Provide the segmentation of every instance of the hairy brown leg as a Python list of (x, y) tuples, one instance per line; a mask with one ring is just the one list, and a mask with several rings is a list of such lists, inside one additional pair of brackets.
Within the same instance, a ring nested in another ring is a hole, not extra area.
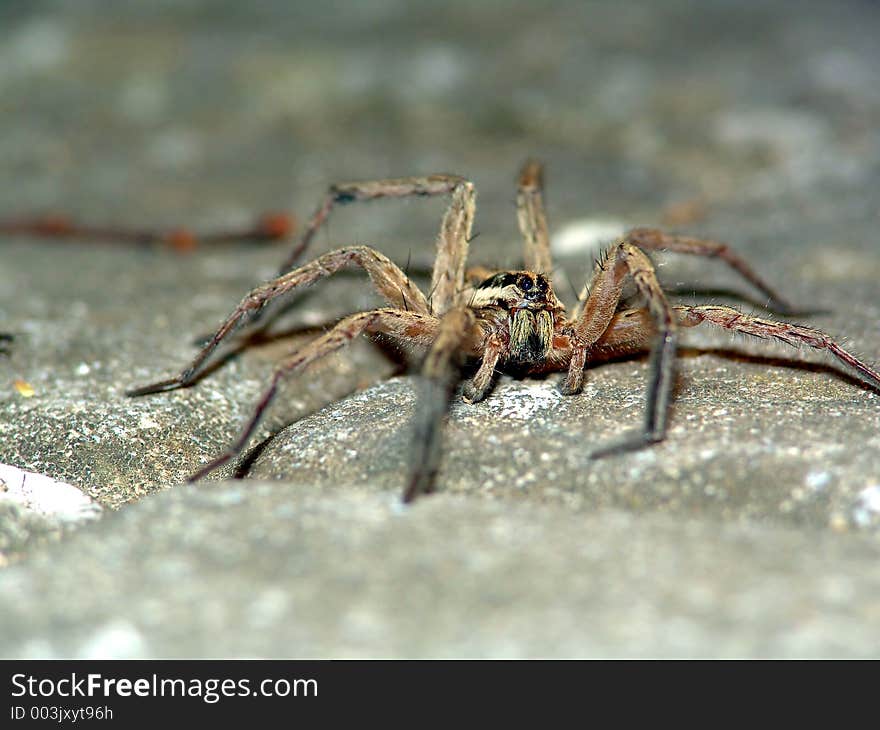
[(180, 252), (192, 251), (200, 244), (218, 244), (245, 240), (260, 241), (272, 241), (287, 238), (296, 227), (293, 217), (284, 213), (266, 213), (258, 218), (251, 226), (242, 229), (220, 230), (204, 233), (197, 233), (185, 228), (165, 230), (99, 226), (77, 223), (65, 216), (47, 216), (4, 221), (0, 221), (0, 234), (35, 236), (43, 238), (78, 238), (103, 241), (118, 241), (140, 244), (160, 243)]
[(437, 240), (437, 253), (432, 273), (429, 295), (430, 306), (434, 314), (441, 316), (458, 304), (465, 293), (465, 276), (469, 245), (475, 212), (475, 201), (476, 195), (473, 183), (462, 181), (455, 185), (449, 206), (443, 218)]
[(760, 318), (744, 314), (731, 307), (716, 305), (705, 305), (701, 306), (680, 306), (675, 308), (680, 325), (687, 327), (697, 326), (704, 321), (730, 330), (766, 339), (775, 339), (795, 347), (805, 345), (814, 349), (827, 351), (838, 361), (856, 374), (875, 389), (880, 391), (880, 373), (847, 351), (825, 333), (803, 325)]
[[(667, 250), (672, 252), (721, 259), (758, 290), (767, 297), (767, 308), (783, 314), (796, 314), (798, 310), (766, 283), (747, 262), (726, 244), (718, 241), (667, 234), (657, 229), (645, 228), (636, 228), (629, 232), (622, 238), (643, 250), (654, 251)], [(572, 316), (577, 317), (590, 292), (590, 285), (586, 285), (581, 291), (578, 299), (579, 303), (572, 312)]]
[(305, 252), (318, 229), (323, 225), (336, 205), (382, 198), (399, 198), (411, 196), (432, 196), (450, 194), (458, 186), (466, 182), (463, 178), (453, 175), (437, 174), (433, 175), (363, 181), (343, 182), (332, 184), (310, 220), (301, 237), (280, 268), (279, 275), (290, 271)]
[(268, 386), (262, 394), (252, 414), (231, 446), (224, 452), (189, 477), (187, 481), (196, 481), (234, 458), (243, 451), (265, 412), (277, 393), (278, 386), (285, 377), (300, 372), (312, 363), (350, 343), (354, 338), (363, 333), (387, 334), (402, 340), (425, 346), (433, 341), (438, 321), (430, 315), (395, 309), (379, 309), (348, 316), (335, 325), (331, 330), (290, 355), (275, 371)]
[(527, 270), (551, 275), (552, 269), (552, 262), (548, 229), (543, 199), (543, 165), (537, 161), (531, 160), (526, 162), (521, 170), (518, 183), (517, 206), (518, 224), (524, 240), (524, 265)]
[(590, 350), (607, 330), (613, 319), (625, 276), (629, 274), (645, 299), (655, 327), (655, 332), (651, 349), (650, 378), (648, 385), (644, 428), (637, 438), (631, 438), (593, 452), (593, 457), (641, 447), (662, 440), (665, 430), (668, 406), (672, 390), (677, 339), (677, 323), (673, 312), (659, 284), (651, 261), (641, 249), (624, 239), (619, 242), (599, 261), (591, 283), (591, 292), (571, 336), (572, 356), (567, 376), (563, 384), (563, 393), (578, 392), (582, 386), (584, 365)]
[(779, 294), (757, 274), (751, 266), (725, 243), (714, 240), (667, 234), (657, 229), (645, 228), (636, 228), (624, 235), (626, 240), (644, 250), (663, 250), (718, 259), (724, 262), (738, 273), (753, 286), (767, 297), (767, 308), (777, 312), (787, 314), (795, 313), (797, 309)]
[(587, 294), (582, 309), (574, 324), (571, 340), (572, 351), (567, 376), (561, 387), (563, 394), (574, 394), (581, 391), (583, 383), (583, 374), (588, 352), (607, 329), (613, 317), (621, 296), (625, 276), (628, 271), (628, 267), (618, 253), (622, 244), (618, 243), (602, 255), (597, 261), (590, 281), (585, 288)]
[(416, 381), (418, 395), (414, 417), (410, 476), (403, 497), (403, 502), (411, 502), (419, 496), (433, 491), (440, 460), (443, 422), (460, 372), (459, 358), (468, 339), (477, 336), (475, 314), (471, 308), (460, 307), (449, 311), (439, 322), (434, 341), (425, 358), (421, 372)]
[(330, 252), (299, 268), (261, 286), (248, 293), (195, 357), (188, 367), (175, 377), (127, 391), (128, 396), (137, 396), (176, 389), (192, 384), (197, 377), (202, 366), (223, 340), (249, 316), (259, 311), (271, 300), (351, 266), (359, 266), (367, 272), (377, 292), (393, 307), (419, 314), (428, 315), (430, 311), (427, 299), (414, 283), (388, 258), (374, 249), (364, 246), (354, 246)]

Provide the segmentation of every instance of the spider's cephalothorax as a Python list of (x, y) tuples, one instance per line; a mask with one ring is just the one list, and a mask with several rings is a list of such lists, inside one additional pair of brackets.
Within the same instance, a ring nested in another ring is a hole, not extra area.
[[(542, 167), (529, 161), (520, 174), (517, 201), (519, 227), (524, 239), (524, 270), (494, 273), (466, 270), (475, 206), (474, 186), (461, 176), (441, 175), (333, 184), (276, 279), (248, 293), (187, 368), (175, 377), (129, 391), (130, 396), (188, 387), (199, 378), (209, 357), (238, 325), (254, 317), (270, 300), (354, 265), (365, 270), (386, 306), (345, 316), (331, 329), (292, 353), (280, 364), (242, 431), (230, 448), (190, 477), (197, 479), (242, 453), (283, 378), (350, 343), (359, 334), (383, 334), (426, 350), (419, 380), (421, 402), (414, 413), (410, 479), (403, 496), (406, 502), (433, 489), (440, 456), (440, 426), (465, 361), (476, 360), (479, 368), (462, 389), (463, 400), (476, 403), (487, 395), (498, 370), (523, 374), (566, 371), (560, 387), (564, 394), (579, 393), (588, 363), (643, 352), (651, 353), (644, 426), (635, 436), (589, 453), (593, 457), (643, 447), (663, 439), (673, 382), (678, 330), (706, 322), (730, 331), (826, 351), (875, 389), (880, 390), (880, 374), (821, 332), (806, 326), (752, 316), (723, 305), (671, 306), (660, 286), (647, 251), (664, 250), (721, 259), (759, 290), (772, 310), (789, 314), (794, 311), (747, 263), (722, 242), (666, 234), (656, 229), (634, 229), (612, 244), (596, 264), (592, 278), (582, 290), (569, 318), (553, 291), (550, 275), (553, 269), (542, 195)], [(452, 200), (442, 220), (428, 296), (389, 258), (369, 246), (351, 246), (326, 253), (297, 269), (292, 267), (336, 204), (387, 197), (450, 195)], [(632, 279), (643, 302), (630, 310), (619, 307), (625, 280)]]
[(560, 317), (564, 312), (564, 308), (554, 294), (549, 280), (543, 274), (526, 271), (498, 273), (486, 279), (475, 287), (469, 305), (507, 342), (506, 362), (512, 365), (525, 367), (542, 365), (552, 352), (554, 335)]

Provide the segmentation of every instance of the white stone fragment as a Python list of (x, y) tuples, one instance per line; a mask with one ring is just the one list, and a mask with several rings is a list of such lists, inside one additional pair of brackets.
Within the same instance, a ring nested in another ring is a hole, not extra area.
[(0, 500), (6, 500), (17, 503), (27, 509), (47, 517), (66, 522), (77, 522), (97, 518), (102, 512), (101, 506), (76, 487), (41, 474), (26, 471), (7, 464), (0, 464)]

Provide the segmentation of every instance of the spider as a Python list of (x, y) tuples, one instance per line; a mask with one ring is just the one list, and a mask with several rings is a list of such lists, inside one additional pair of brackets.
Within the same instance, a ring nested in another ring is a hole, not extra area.
[[(790, 315), (795, 311), (733, 249), (718, 241), (668, 234), (652, 228), (634, 228), (612, 244), (596, 262), (593, 275), (569, 314), (553, 290), (551, 253), (543, 199), (543, 167), (531, 160), (522, 167), (518, 180), (517, 215), (524, 242), (523, 270), (505, 271), (466, 267), (475, 209), (475, 187), (468, 179), (449, 174), (332, 184), (276, 278), (248, 293), (184, 370), (174, 377), (127, 391), (132, 397), (190, 386), (198, 379), (209, 356), (239, 325), (254, 319), (271, 300), (349, 267), (363, 268), (387, 306), (345, 316), (328, 331), (288, 355), (278, 367), (234, 443), (188, 479), (196, 481), (242, 453), (282, 380), (351, 342), (358, 334), (386, 335), (427, 351), (416, 379), (419, 403), (413, 418), (411, 466), (403, 497), (405, 503), (434, 490), (440, 455), (441, 425), (466, 363), (476, 371), (462, 388), (461, 398), (475, 404), (487, 396), (498, 372), (526, 376), (564, 370), (560, 391), (570, 396), (581, 391), (586, 364), (650, 351), (644, 424), (640, 432), (592, 451), (591, 458), (647, 447), (665, 438), (679, 330), (705, 323), (736, 332), (827, 351), (879, 391), (880, 375), (825, 334), (807, 326), (747, 315), (727, 305), (672, 306), (661, 288), (647, 252), (661, 250), (721, 259), (765, 296), (769, 309)], [(377, 198), (449, 195), (451, 200), (442, 219), (428, 296), (416, 286), (404, 271), (379, 251), (367, 246), (349, 246), (326, 253), (298, 268), (293, 266), (336, 205)], [(644, 305), (626, 309), (620, 301), (626, 280), (633, 280)]]

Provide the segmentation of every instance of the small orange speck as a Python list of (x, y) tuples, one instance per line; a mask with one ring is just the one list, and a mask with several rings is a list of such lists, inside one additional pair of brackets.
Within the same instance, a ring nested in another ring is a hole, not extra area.
[(74, 226), (72, 222), (68, 217), (61, 215), (47, 215), (36, 222), (35, 230), (44, 235), (59, 235), (57, 236), (68, 235), (74, 231)]
[(13, 384), (15, 388), (22, 397), (27, 398), (33, 397), (35, 395), (35, 391), (31, 385), (27, 382), (21, 379), (16, 379)]
[(277, 239), (289, 236), (295, 229), (296, 225), (294, 217), (285, 213), (265, 213), (259, 220), (257, 224), (257, 229), (262, 236), (271, 239)]
[(181, 228), (170, 232), (166, 238), (167, 244), (176, 251), (182, 253), (187, 253), (193, 251), (197, 246), (197, 241), (195, 235), (186, 229)]

